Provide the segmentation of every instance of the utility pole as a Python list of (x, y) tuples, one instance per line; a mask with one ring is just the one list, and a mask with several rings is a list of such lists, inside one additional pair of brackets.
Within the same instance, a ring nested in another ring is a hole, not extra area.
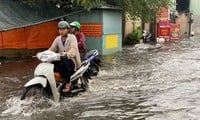
[(191, 26), (193, 22), (193, 13), (189, 13), (189, 19), (188, 24), (189, 22), (189, 32), (188, 37), (192, 36), (191, 35)]

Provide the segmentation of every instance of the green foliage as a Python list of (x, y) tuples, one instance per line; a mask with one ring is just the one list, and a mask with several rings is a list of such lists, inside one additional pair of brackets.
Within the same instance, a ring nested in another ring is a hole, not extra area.
[(103, 2), (103, 0), (22, 0), (21, 2), (25, 4), (27, 4), (31, 6), (40, 4), (46, 2), (46, 3), (48, 2), (52, 2), (56, 4), (60, 4), (61, 6), (72, 5), (82, 7), (87, 10), (89, 11), (89, 10), (95, 6), (96, 6)]
[(92, 8), (99, 5), (100, 4), (105, 2), (106, 3), (107, 3), (120, 6), (124, 12), (125, 13), (129, 13), (132, 19), (134, 20), (139, 18), (142, 19), (143, 22), (149, 22), (153, 21), (154, 18), (155, 20), (155, 15), (160, 13), (160, 7), (165, 6), (171, 6), (172, 4), (171, 0), (17, 0), (30, 5), (37, 5), (43, 2), (43, 3), (52, 2), (56, 4), (58, 4), (58, 3), (62, 6), (70, 5), (82, 7), (85, 9), (89, 11)]
[(142, 36), (142, 34), (141, 27), (137, 27), (139, 28), (133, 30), (133, 32), (129, 33), (127, 36), (126, 41), (125, 39), (125, 44), (129, 45), (133, 45), (139, 43)]
[(102, 3), (103, 0), (71, 0), (71, 2), (75, 5), (79, 5), (84, 7), (85, 9), (89, 11), (89, 10), (95, 6), (99, 5), (98, 4)]
[(143, 22), (151, 22), (155, 17), (155, 15), (162, 11), (160, 11), (160, 7), (165, 6), (170, 6), (171, 4), (171, 0), (119, 0), (119, 3), (122, 7), (124, 11), (125, 12), (129, 13), (131, 16), (133, 20), (138, 19), (138, 18), (142, 19)]

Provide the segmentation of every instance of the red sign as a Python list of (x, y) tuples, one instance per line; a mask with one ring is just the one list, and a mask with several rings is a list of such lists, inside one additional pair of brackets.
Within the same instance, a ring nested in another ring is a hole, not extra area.
[(160, 28), (159, 33), (160, 37), (169, 37), (170, 35), (170, 28), (168, 27), (162, 27), (164, 28)]
[(171, 39), (177, 40), (180, 39), (180, 24), (171, 24), (171, 31), (170, 29), (171, 33)]
[(102, 37), (102, 28), (103, 28), (101, 23), (82, 23), (81, 26), (81, 32), (83, 32), (86, 37)]
[(163, 38), (169, 38), (170, 36), (170, 23), (167, 19), (167, 21), (159, 21), (158, 26), (158, 37)]

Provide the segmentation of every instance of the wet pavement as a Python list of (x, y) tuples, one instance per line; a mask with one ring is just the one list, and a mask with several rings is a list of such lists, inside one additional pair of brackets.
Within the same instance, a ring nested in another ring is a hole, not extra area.
[(123, 51), (107, 56), (103, 56), (103, 66), (98, 76), (93, 78), (90, 82), (89, 90), (75, 97), (66, 99), (58, 103), (56, 103), (51, 100), (44, 100), (42, 99), (36, 102), (31, 100), (20, 101), (19, 97), (22, 91), (24, 84), (33, 77), (33, 72), (39, 61), (35, 59), (1, 61), (0, 70), (0, 120), (11, 120), (15, 119), (20, 120), (67, 120), (65, 119), (75, 120), (137, 120), (196, 120), (200, 119), (200, 43), (200, 39), (195, 39), (165, 44), (160, 50), (139, 50), (132, 47), (127, 47), (123, 48)]

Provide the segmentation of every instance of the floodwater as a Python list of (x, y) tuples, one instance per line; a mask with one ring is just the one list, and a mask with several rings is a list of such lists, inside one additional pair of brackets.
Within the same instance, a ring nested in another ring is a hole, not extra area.
[(2, 61), (2, 65), (0, 67), (0, 119), (3, 120), (53, 120), (145, 120), (200, 120), (200, 43), (198, 38), (191, 40), (184, 40), (179, 42), (166, 44), (162, 49), (149, 51), (143, 50), (137, 50), (132, 47), (126, 48), (122, 51), (112, 55), (107, 56), (103, 56), (103, 64), (102, 69), (97, 77), (94, 77), (90, 82), (89, 90), (75, 97), (66, 99), (58, 103), (51, 100), (43, 100), (34, 101), (30, 100), (20, 101), (19, 97), (22, 91), (24, 84), (33, 77), (34, 68), (40, 62), (34, 59)]

